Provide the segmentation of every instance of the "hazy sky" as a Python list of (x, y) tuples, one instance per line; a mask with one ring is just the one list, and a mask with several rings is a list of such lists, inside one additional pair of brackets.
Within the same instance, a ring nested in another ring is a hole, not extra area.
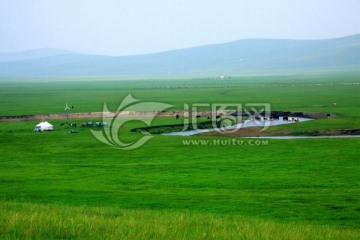
[(46, 47), (65, 49), (83, 53), (89, 53), (111, 55), (128, 55), (146, 53), (224, 42), (248, 38), (318, 39), (337, 37), (360, 33), (360, 0), (185, 0), (0, 0), (0, 52), (19, 51)]

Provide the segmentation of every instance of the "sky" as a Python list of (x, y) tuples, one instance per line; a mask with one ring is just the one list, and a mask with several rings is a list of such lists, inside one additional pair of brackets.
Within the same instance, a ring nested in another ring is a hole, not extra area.
[(17, 52), (40, 48), (55, 48), (73, 51), (81, 53), (120, 56), (142, 54), (227, 42), (243, 39), (256, 38), (287, 39), (323, 39), (340, 37), (360, 33), (360, 0), (183, 0), (0, 0), (0, 52)]

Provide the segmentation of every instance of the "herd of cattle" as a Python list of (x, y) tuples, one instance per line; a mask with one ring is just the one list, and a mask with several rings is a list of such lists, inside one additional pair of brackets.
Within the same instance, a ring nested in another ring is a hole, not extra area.
[[(285, 116), (287, 117), (273, 116), (269, 117), (255, 116), (256, 117), (252, 117), (251, 120), (262, 121), (268, 121), (279, 120), (295, 122), (299, 122), (299, 117), (295, 117)], [(212, 119), (212, 116), (208, 114), (207, 119), (208, 120)], [(176, 119), (179, 119), (181, 115), (177, 114), (175, 116)], [(216, 119), (219, 119), (223, 116), (219, 115), (216, 115)], [(198, 115), (197, 113), (196, 118), (197, 119), (201, 118), (201, 115)]]
[[(109, 125), (105, 122), (96, 122), (94, 123), (90, 121), (91, 122), (88, 122), (81, 124), (81, 127), (94, 127), (92, 126), (99, 127), (105, 127)], [(60, 126), (64, 126), (66, 124), (67, 126), (72, 128), (73, 127), (77, 127), (77, 124), (75, 123), (61, 123)]]
[[(299, 122), (299, 117), (292, 117), (288, 116), (284, 117), (275, 116), (267, 117), (258, 116), (251, 118), (251, 120), (262, 121), (266, 121), (279, 120), (295, 122)], [(81, 123), (81, 127), (94, 127), (92, 126), (99, 127), (106, 127), (109, 125), (105, 122), (93, 122), (89, 121), (82, 124)], [(69, 127), (72, 128), (76, 128), (78, 124), (74, 123), (60, 123), (60, 126), (64, 126), (65, 124)], [(218, 115), (216, 115), (215, 118), (218, 119), (222, 118), (224, 116)], [(209, 115), (205, 117), (208, 119), (206, 120), (209, 120), (213, 118), (211, 117), (213, 116)], [(176, 119), (179, 119), (181, 115), (177, 114), (175, 116)], [(201, 115), (197, 114), (196, 117), (198, 119), (202, 117)]]

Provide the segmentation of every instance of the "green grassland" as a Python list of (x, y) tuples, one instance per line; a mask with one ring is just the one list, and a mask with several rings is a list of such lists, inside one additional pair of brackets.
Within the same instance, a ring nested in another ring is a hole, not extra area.
[[(328, 112), (336, 112), (341, 115), (353, 110), (353, 114), (359, 114), (355, 111), (359, 106), (358, 100), (360, 77), (351, 75), (340, 75), (326, 76), (320, 75), (306, 76), (298, 75), (293, 76), (237, 77), (226, 79), (207, 78), (201, 79), (144, 80), (114, 81), (87, 81), (26, 82), (12, 81), (0, 82), (0, 99), (1, 105), (0, 116), (30, 114), (59, 113), (63, 112), (65, 102), (74, 105), (76, 112), (102, 111), (103, 102), (107, 102), (110, 109), (115, 110), (122, 99), (130, 93), (136, 98), (142, 101), (162, 102), (174, 105), (174, 109), (183, 109), (183, 104), (204, 103), (271, 103), (274, 110), (294, 110)], [(339, 106), (337, 110), (332, 108), (334, 101)], [(357, 83), (354, 85), (349, 85), (345, 83)]]
[[(94, 138), (88, 128), (77, 128), (78, 134), (69, 134), (69, 129), (60, 125), (61, 120), (52, 120), (56, 131), (41, 133), (32, 132), (36, 122), (0, 122), (0, 238), (24, 238), (37, 239), (52, 238), (175, 239), (358, 239), (360, 235), (360, 175), (359, 154), (360, 138), (346, 139), (319, 139), (267, 140), (264, 144), (252, 145), (245, 138), (242, 145), (225, 144), (191, 145), (184, 144), (184, 140), (215, 141), (231, 139), (226, 136), (199, 136), (185, 137), (156, 135), (147, 143), (136, 150), (122, 151), (103, 144)], [(65, 102), (75, 105), (77, 112), (101, 111), (103, 102), (108, 102), (110, 108), (115, 110), (121, 99), (129, 93), (143, 101), (158, 101), (175, 105), (174, 109), (181, 109), (183, 103), (225, 103), (270, 102), (273, 110), (292, 110), (336, 113), (337, 117), (333, 119), (323, 119), (277, 127), (298, 130), (344, 128), (359, 128), (360, 85), (347, 83), (360, 83), (360, 78), (355, 76), (320, 76), (241, 77), (223, 80), (213, 79), (130, 81), (29, 83), (19, 82), (5, 82), (0, 84), (0, 115), (38, 114), (43, 113), (61, 113)], [(119, 137), (125, 141), (133, 141), (142, 136), (129, 130), (144, 125), (135, 121), (126, 124)], [(156, 118), (153, 125), (175, 124), (179, 121), (173, 118)], [(80, 124), (83, 120), (71, 120)]]
[(316, 239), (342, 239), (353, 240), (358, 239), (359, 230), (349, 229), (337, 229), (327, 226), (317, 226), (306, 223), (287, 223), (283, 224), (265, 220), (231, 215), (222, 215), (195, 213), (183, 213), (171, 211), (116, 209), (112, 207), (92, 207), (84, 206), (78, 207), (66, 205), (0, 202), (0, 225), (5, 226), (0, 229), (0, 233), (8, 239), (110, 239), (215, 239)]

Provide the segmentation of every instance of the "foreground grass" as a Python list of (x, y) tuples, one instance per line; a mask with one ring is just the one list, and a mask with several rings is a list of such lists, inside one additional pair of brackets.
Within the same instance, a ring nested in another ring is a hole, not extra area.
[[(101, 143), (85, 128), (77, 128), (78, 134), (69, 134), (69, 129), (59, 125), (62, 121), (49, 119), (56, 131), (44, 133), (34, 133), (33, 128), (39, 122), (0, 122), (0, 238), (39, 239), (69, 238), (160, 239), (359, 239), (360, 213), (360, 177), (359, 153), (360, 139), (320, 139), (270, 140), (265, 145), (201, 144), (184, 144), (184, 140), (199, 140), (212, 142), (232, 139), (225, 136), (208, 137), (202, 136), (182, 137), (157, 135), (144, 145), (133, 151), (121, 151)], [(251, 79), (234, 79), (219, 86), (219, 81), (174, 81), (162, 87), (163, 82), (151, 82), (137, 81), (126, 84), (122, 82), (95, 83), (53, 83), (48, 85), (12, 83), (0, 85), (0, 115), (48, 113), (63, 111), (64, 103), (74, 104), (77, 111), (101, 111), (103, 102), (108, 102), (111, 109), (115, 109), (121, 99), (129, 93), (144, 101), (155, 101), (171, 103), (179, 110), (184, 103), (239, 102), (270, 102), (274, 110), (296, 110), (335, 113), (337, 117), (275, 127), (274, 129), (290, 129), (297, 132), (313, 130), (360, 128), (359, 97), (360, 84), (348, 85), (342, 83), (359, 81), (359, 77), (349, 78), (340, 77), (315, 79), (306, 77), (299, 83), (297, 78), (281, 79), (277, 82), (266, 77), (254, 83)], [(141, 133), (131, 133), (129, 129), (145, 126), (137, 122), (129, 122), (120, 133), (120, 138), (126, 142), (136, 141), (141, 137)], [(177, 124), (183, 120), (157, 118), (152, 125)], [(327, 84), (317, 85), (318, 80)]]
[[(48, 204), (81, 205), (112, 207), (131, 209), (165, 210), (180, 212), (193, 212), (209, 214), (239, 215), (277, 221), (331, 225), (335, 227), (348, 227), (357, 229), (360, 222), (360, 184), (359, 149), (360, 139), (319, 139), (271, 140), (265, 145), (194, 145), (185, 145), (184, 140), (202, 140), (207, 141), (228, 140), (225, 136), (213, 137), (194, 136), (190, 137), (163, 136), (157, 135), (144, 145), (133, 151), (122, 151), (103, 144), (94, 138), (88, 129), (79, 129), (79, 134), (68, 134), (68, 129), (61, 129), (58, 122), (54, 121), (56, 128), (54, 132), (38, 133), (32, 132), (36, 122), (0, 123), (0, 199), (18, 200)], [(135, 122), (126, 125), (121, 135), (124, 140), (137, 140), (141, 134), (129, 132), (139, 124)], [(156, 124), (166, 123), (167, 119), (157, 119)], [(169, 122), (176, 121), (170, 118)]]
[(210, 214), (188, 213), (181, 213), (165, 211), (143, 210), (131, 210), (106, 207), (92, 207), (45, 204), (40, 204), (0, 201), (0, 238), (5, 239), (291, 239), (295, 240), (306, 239), (360, 239), (360, 231), (352, 229), (343, 229), (319, 225), (292, 223), (280, 223), (266, 220), (236, 216), (229, 216)]

